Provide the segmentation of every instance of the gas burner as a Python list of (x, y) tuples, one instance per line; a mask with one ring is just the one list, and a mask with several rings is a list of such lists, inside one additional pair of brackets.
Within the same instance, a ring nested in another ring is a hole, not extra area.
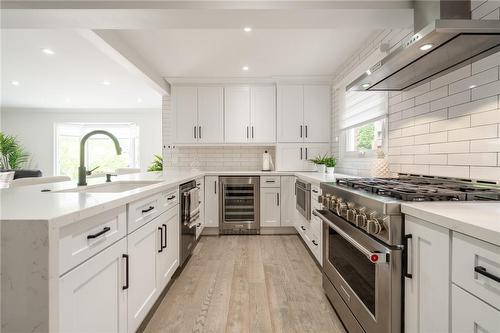
[(481, 200), (500, 200), (500, 187), (492, 185), (492, 186), (461, 181), (435, 178), (411, 177), (391, 178), (342, 178), (337, 180), (338, 185), (366, 191), (382, 196), (395, 198), (404, 201), (458, 201)]

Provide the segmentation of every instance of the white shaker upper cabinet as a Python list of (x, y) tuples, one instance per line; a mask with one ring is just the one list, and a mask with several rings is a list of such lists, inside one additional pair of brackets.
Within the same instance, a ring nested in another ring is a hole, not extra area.
[(314, 171), (315, 168), (312, 162), (308, 161), (320, 155), (324, 155), (330, 152), (330, 145), (327, 143), (316, 143), (298, 144), (282, 143), (277, 145), (276, 156), (276, 170), (281, 171)]
[(203, 143), (222, 143), (224, 139), (223, 134), (223, 87), (198, 87), (198, 142)]
[(223, 143), (223, 87), (191, 87), (177, 86), (173, 88), (173, 108), (175, 116), (175, 127), (176, 137), (175, 142), (179, 144), (200, 143)]
[(175, 115), (175, 121), (176, 143), (197, 143), (197, 87), (174, 87), (172, 95), (173, 97), (173, 102), (172, 104)]
[(304, 86), (303, 103), (304, 101), (304, 142), (329, 142), (330, 136), (330, 127), (331, 123), (330, 118), (330, 87), (325, 85), (312, 85), (308, 86)]
[(278, 142), (287, 143), (316, 142), (315, 143), (329, 142), (330, 132), (330, 87), (327, 85), (280, 85), (278, 89)]
[(229, 143), (248, 143), (250, 136), (250, 87), (225, 87), (225, 141)]
[(276, 101), (275, 99), (276, 91), (274, 86), (261, 86), (257, 87), (251, 87), (251, 141), (258, 143), (272, 143), (276, 142)]
[(278, 142), (303, 142), (304, 129), (303, 124), (304, 120), (303, 113), (303, 85), (283, 85), (278, 87), (277, 107), (278, 109), (277, 114), (278, 122)]

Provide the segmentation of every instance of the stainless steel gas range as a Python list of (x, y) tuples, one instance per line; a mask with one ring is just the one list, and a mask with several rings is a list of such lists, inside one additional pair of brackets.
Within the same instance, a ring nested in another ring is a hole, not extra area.
[(500, 187), (491, 184), (449, 179), (415, 176), (405, 176), (396, 179), (370, 178), (349, 178), (339, 179), (334, 183), (321, 183), (323, 195), (318, 198), (324, 209), (312, 212), (323, 221), (323, 289), (349, 332), (385, 333), (402, 332), (404, 328), (403, 317), (403, 279), (412, 277), (405, 271), (406, 258), (405, 245), (410, 235), (404, 236), (404, 219), (400, 207), (402, 201), (429, 201), (500, 200)]

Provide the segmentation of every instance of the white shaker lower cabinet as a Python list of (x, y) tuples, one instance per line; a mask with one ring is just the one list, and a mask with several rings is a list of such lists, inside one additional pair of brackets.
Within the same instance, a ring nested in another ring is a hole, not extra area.
[(179, 266), (179, 235), (180, 229), (178, 207), (176, 206), (158, 217), (158, 232), (161, 232), (160, 237), (161, 248), (157, 250), (156, 254), (157, 272), (157, 280), (159, 284), (158, 288), (159, 294), (168, 283), (176, 270)]
[(481, 333), (495, 333), (500, 332), (500, 311), (496, 309), (460, 288), (456, 285), (452, 283), (452, 327), (451, 332), (456, 333), (483, 332)]
[(293, 227), (298, 219), (298, 212), (296, 209), (295, 186), (295, 176), (281, 176), (281, 195), (280, 199), (281, 219), (281, 226), (286, 226)]
[(127, 253), (127, 242), (124, 238), (69, 272), (60, 278), (59, 301), (59, 332), (116, 332), (123, 333), (127, 332), (127, 290), (123, 288), (126, 286), (126, 259), (122, 256)]
[(157, 271), (157, 253), (162, 249), (161, 238), (164, 232), (158, 217), (152, 221), (141, 227), (128, 236), (129, 274), (128, 305), (128, 332), (135, 332), (154, 303), (159, 292), (159, 285)]
[(444, 228), (416, 218), (406, 215), (405, 222), (405, 229), (406, 237), (411, 237), (408, 241), (408, 256), (407, 260), (409, 277), (405, 277), (405, 333), (449, 332), (450, 312), (450, 301), (449, 297), (450, 283), (450, 231)]
[(260, 227), (280, 227), (280, 188), (272, 188), (262, 187), (260, 190), (260, 220), (261, 218)]
[(218, 176), (205, 176), (204, 189), (204, 198), (205, 198), (204, 202), (205, 212), (204, 210), (205, 220), (205, 227), (219, 227), (219, 183)]

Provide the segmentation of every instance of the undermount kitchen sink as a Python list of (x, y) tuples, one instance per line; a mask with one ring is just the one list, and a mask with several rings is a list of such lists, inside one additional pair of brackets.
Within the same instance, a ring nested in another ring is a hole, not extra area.
[(87, 186), (83, 186), (62, 190), (56, 191), (51, 192), (53, 193), (62, 193), (75, 192), (98, 193), (117, 193), (124, 192), (159, 183), (161, 181), (148, 181), (142, 180), (140, 181), (118, 181), (106, 183)]

